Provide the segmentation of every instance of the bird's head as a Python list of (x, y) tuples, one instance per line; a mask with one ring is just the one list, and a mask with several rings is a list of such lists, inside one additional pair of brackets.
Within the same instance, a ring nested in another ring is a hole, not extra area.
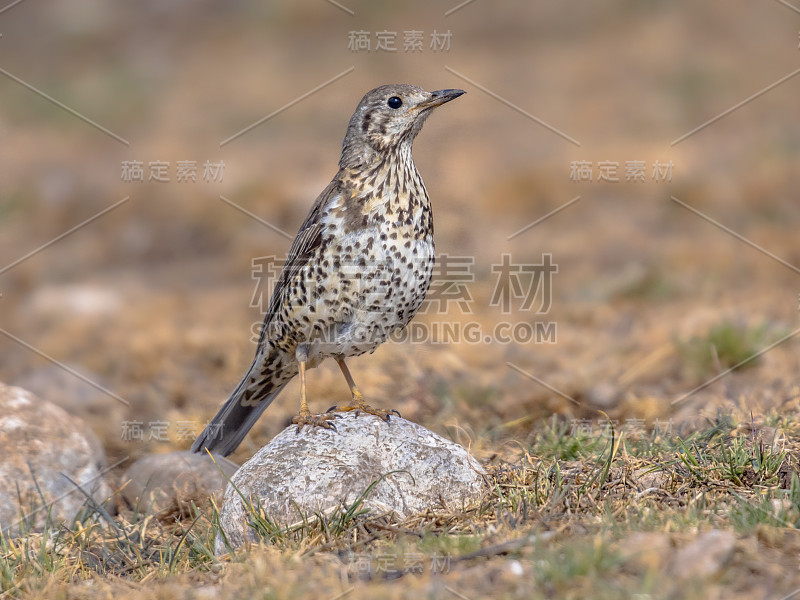
[(405, 144), (410, 147), (428, 115), (437, 107), (464, 94), (464, 90), (454, 89), (447, 89), (429, 92), (415, 86), (404, 84), (394, 84), (381, 86), (370, 91), (362, 98), (351, 119), (343, 143), (342, 157), (340, 161), (340, 167), (352, 167), (368, 164), (377, 156)]

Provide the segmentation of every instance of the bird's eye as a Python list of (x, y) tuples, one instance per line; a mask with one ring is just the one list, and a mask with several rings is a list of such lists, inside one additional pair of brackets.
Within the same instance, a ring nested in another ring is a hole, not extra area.
[(387, 104), (390, 108), (395, 109), (399, 109), (402, 105), (402, 99), (396, 96), (392, 96), (387, 100)]

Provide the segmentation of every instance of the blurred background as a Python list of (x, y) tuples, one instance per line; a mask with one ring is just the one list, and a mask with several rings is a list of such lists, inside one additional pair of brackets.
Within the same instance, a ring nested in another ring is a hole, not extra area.
[[(458, 301), (435, 304), (417, 320), (425, 334), (417, 343), (388, 343), (350, 366), (368, 400), (485, 452), (510, 447), (552, 416), (595, 429), (607, 418), (627, 426), (683, 428), (707, 416), (735, 409), (759, 415), (797, 410), (800, 213), (796, 180), (800, 150), (798, 12), (782, 2), (682, 2), (621, 0), (602, 3), (416, 1), (388, 4), (350, 0), (110, 3), (97, 0), (9, 3), (0, 13), (0, 381), (25, 387), (88, 420), (113, 460), (187, 447), (249, 367), (255, 347), (251, 336), (262, 315), (253, 295), (270, 287), (257, 269), (286, 250), (309, 207), (335, 172), (346, 124), (363, 93), (380, 84), (405, 81), (428, 89), (461, 88), (469, 93), (435, 113), (415, 143), (415, 159), (433, 201), (438, 253), (462, 259), (467, 272), (439, 272), (439, 290), (456, 291)], [(238, 453), (242, 459), (283, 428), (299, 407), (295, 381), (261, 419)], [(347, 387), (334, 363), (313, 371), (308, 381), (313, 411), (347, 400)], [(546, 253), (556, 266), (547, 303), (533, 297), (529, 266), (541, 264)], [(496, 327), (521, 325), (551, 332), (545, 339), (498, 339)], [(776, 347), (712, 383), (704, 384), (777, 342)], [(492, 301), (500, 284), (510, 294), (507, 307)], [(436, 337), (441, 325), (457, 332), (446, 344)], [(463, 339), (466, 325), (480, 328), (478, 339)]]

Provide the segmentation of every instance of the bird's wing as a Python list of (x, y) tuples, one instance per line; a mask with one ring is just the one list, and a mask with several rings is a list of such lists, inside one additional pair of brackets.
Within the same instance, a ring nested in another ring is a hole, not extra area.
[(273, 290), (258, 343), (258, 350), (261, 350), (269, 324), (285, 302), (285, 295), (289, 283), (314, 254), (321, 242), (324, 225), (322, 218), (325, 207), (335, 200), (341, 192), (341, 183), (337, 176), (317, 198), (300, 228), (289, 251), (286, 261)]

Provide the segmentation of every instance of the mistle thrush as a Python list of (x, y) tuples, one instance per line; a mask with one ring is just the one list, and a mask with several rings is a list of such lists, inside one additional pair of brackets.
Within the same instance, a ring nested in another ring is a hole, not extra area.
[(465, 93), (454, 88), (431, 92), (407, 84), (384, 85), (367, 93), (356, 108), (345, 135), (337, 174), (316, 200), (295, 239), (272, 294), (253, 363), (226, 403), (193, 444), (193, 452), (212, 451), (226, 456), (235, 450), (259, 417), (292, 378), (300, 374), (300, 412), (293, 420), (299, 429), (306, 425), (333, 429), (334, 413), (311, 414), (306, 399), (305, 371), (329, 357), (337, 361), (352, 393), (352, 404), (330, 410), (352, 410), (377, 415), (388, 421), (391, 412), (367, 406), (345, 363), (345, 358), (373, 351), (397, 329), (405, 327), (418, 311), (430, 286), (434, 261), (433, 221), (429, 197), (412, 158), (412, 142), (433, 109)]

